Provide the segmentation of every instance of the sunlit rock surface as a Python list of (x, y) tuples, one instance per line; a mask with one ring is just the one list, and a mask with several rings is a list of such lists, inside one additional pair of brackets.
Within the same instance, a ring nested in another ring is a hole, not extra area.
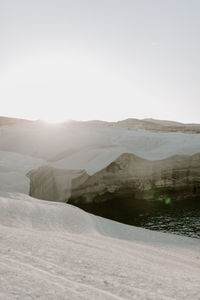
[(200, 275), (199, 240), (195, 239), (157, 232), (118, 223), (91, 215), (73, 206), (65, 204), (38, 200), (22, 194), (0, 194), (0, 228), (1, 236), (0, 259), (0, 276), (1, 280), (0, 299), (5, 300), (17, 299), (24, 300), (32, 299), (49, 300), (125, 300), (130, 299), (145, 300), (149, 299), (156, 300), (199, 300), (200, 288)]

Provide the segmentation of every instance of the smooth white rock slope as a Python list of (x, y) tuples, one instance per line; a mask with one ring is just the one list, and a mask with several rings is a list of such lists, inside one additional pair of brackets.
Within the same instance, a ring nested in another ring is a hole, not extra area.
[(65, 300), (92, 299), (103, 300), (114, 299), (135, 299), (139, 300), (166, 299), (187, 299), (198, 300), (200, 293), (200, 245), (198, 240), (167, 234), (149, 231), (111, 221), (91, 215), (75, 207), (64, 204), (37, 200), (22, 194), (15, 194), (1, 193), (0, 202), (0, 300), (23, 299)]

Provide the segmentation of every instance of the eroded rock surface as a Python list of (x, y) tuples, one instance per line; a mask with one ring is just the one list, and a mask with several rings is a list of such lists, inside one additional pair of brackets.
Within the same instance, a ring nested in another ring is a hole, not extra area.
[(88, 203), (95, 203), (104, 202), (113, 199), (126, 199), (130, 202), (131, 201), (143, 199), (148, 200), (153, 199), (158, 200), (164, 197), (169, 197), (174, 200), (184, 200), (200, 197), (200, 153), (191, 156), (181, 155), (177, 155), (161, 160), (147, 160), (130, 153), (124, 153), (111, 163), (105, 168), (91, 176), (90, 176), (83, 170), (69, 170), (59, 169), (49, 166), (43, 166), (28, 173), (30, 180), (30, 195), (40, 199), (64, 202), (68, 202), (73, 204)]
[(69, 202), (74, 204), (83, 203), (88, 203), (101, 202), (116, 198), (133, 199), (160, 199), (160, 197), (170, 197), (174, 200), (183, 200), (195, 197), (200, 197), (200, 153), (190, 156), (176, 155), (166, 159), (154, 161), (143, 159), (135, 155), (127, 153), (124, 153), (117, 159), (110, 164), (105, 168), (87, 179), (82, 185), (73, 188)]
[(27, 175), (30, 179), (30, 190), (29, 194), (34, 197), (37, 198), (50, 201), (67, 202), (71, 194), (71, 189), (76, 187), (84, 182), (88, 178), (88, 174), (83, 170), (71, 170), (57, 169), (47, 165), (31, 171)]

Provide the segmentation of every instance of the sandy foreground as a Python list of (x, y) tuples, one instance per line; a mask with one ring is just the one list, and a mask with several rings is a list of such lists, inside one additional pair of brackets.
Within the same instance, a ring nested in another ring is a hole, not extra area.
[(0, 296), (0, 300), (17, 299), (105, 299), (160, 299), (200, 299), (200, 240), (156, 232), (122, 224), (91, 215), (78, 208), (65, 204), (38, 200), (22, 194), (15, 193), (1, 193), (0, 202)]

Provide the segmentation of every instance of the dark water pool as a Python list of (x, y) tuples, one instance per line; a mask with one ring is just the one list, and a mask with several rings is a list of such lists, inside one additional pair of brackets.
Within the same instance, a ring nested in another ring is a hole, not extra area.
[(100, 203), (85, 205), (80, 205), (78, 206), (91, 213), (127, 224), (141, 227), (153, 230), (172, 233), (196, 238), (200, 238), (200, 200), (193, 200), (185, 202), (177, 202), (165, 203), (161, 201), (127, 201), (123, 199), (114, 199), (104, 203)]
[(157, 205), (153, 205), (151, 211), (145, 212), (139, 214), (133, 218), (133, 225), (138, 226), (153, 230), (156, 230), (164, 232), (170, 232), (175, 234), (188, 236), (191, 237), (200, 238), (200, 206), (194, 203), (193, 205), (179, 204), (161, 207), (157, 207)]

